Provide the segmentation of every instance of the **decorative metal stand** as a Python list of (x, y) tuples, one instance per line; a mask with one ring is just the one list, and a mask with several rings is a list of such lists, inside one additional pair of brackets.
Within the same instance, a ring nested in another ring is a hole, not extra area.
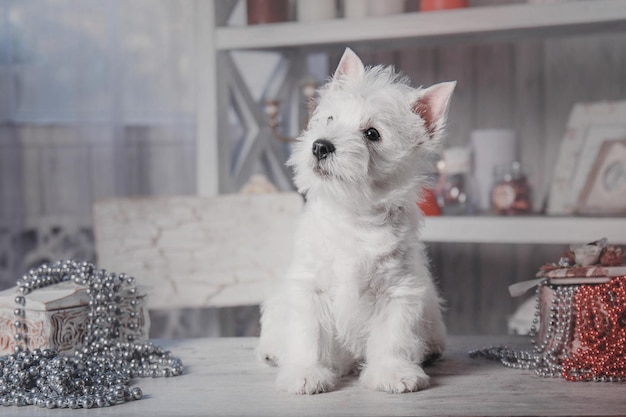
[[(275, 99), (265, 101), (265, 111), (268, 118), (269, 125), (275, 138), (286, 143), (291, 143), (296, 141), (296, 138), (283, 135), (278, 128), (280, 124), (279, 119), (280, 107), (281, 101)], [(308, 78), (302, 85), (302, 94), (304, 97), (307, 104), (307, 117), (303, 124), (303, 128), (307, 128), (306, 127), (314, 109), (314, 98), (318, 84), (313, 80)]]

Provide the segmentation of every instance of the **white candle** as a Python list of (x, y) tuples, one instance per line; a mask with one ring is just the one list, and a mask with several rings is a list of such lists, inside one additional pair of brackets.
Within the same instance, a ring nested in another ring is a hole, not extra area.
[(472, 131), (470, 137), (470, 146), (473, 152), (474, 174), (476, 180), (478, 184), (480, 194), (479, 207), (484, 211), (488, 211), (490, 207), (490, 193), (493, 183), (494, 168), (499, 165), (510, 164), (517, 160), (517, 143), (515, 131), (507, 129), (481, 129)]
[(336, 18), (336, 0), (298, 0), (297, 5), (297, 17), (299, 21), (312, 21)]

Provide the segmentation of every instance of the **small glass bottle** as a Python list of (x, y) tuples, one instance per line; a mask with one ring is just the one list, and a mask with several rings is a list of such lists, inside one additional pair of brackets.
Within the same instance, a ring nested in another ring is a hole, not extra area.
[(462, 147), (455, 147), (445, 150), (443, 159), (438, 165), (440, 173), (440, 177), (437, 183), (435, 191), (438, 205), (444, 215), (462, 215), (475, 213), (475, 204), (476, 188), (473, 183), (470, 173), (471, 166), (469, 149)]
[(494, 214), (511, 215), (526, 214), (531, 212), (531, 190), (527, 178), (521, 169), (520, 162), (514, 162), (512, 164), (502, 165), (494, 167), (494, 185), (491, 192), (491, 209)]

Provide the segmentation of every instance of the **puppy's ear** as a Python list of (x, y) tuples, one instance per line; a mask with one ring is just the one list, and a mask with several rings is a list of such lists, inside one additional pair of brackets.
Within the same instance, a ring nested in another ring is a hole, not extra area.
[(456, 81), (445, 82), (434, 85), (426, 89), (419, 91), (419, 94), (412, 106), (413, 112), (421, 117), (424, 121), (427, 132), (432, 137), (445, 126), (448, 111), (451, 97), (456, 85)]
[(346, 48), (344, 53), (333, 76), (333, 81), (341, 79), (361, 79), (365, 71), (364, 65), (361, 60), (351, 48)]

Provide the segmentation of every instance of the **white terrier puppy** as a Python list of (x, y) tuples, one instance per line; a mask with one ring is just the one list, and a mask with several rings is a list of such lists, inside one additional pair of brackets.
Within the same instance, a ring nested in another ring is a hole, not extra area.
[(366, 68), (354, 52), (347, 48), (331, 81), (321, 89), (318, 104), (307, 129), (294, 146), (288, 165), (293, 166), (296, 186), (308, 198), (297, 231), (292, 265), (280, 289), (262, 305), (260, 353), (263, 360), (280, 367), (277, 382), (280, 389), (299, 394), (312, 394), (333, 390), (341, 376), (360, 369), (360, 382), (368, 388), (395, 393), (416, 391), (429, 386), (429, 378), (422, 368), (423, 362), (442, 353), (445, 347), (446, 331), (442, 319), (440, 299), (431, 277), (423, 245), (417, 235), (422, 216), (416, 204), (418, 193), (439, 156), (442, 132), (455, 82), (441, 83), (426, 89), (415, 89), (389, 66)]

